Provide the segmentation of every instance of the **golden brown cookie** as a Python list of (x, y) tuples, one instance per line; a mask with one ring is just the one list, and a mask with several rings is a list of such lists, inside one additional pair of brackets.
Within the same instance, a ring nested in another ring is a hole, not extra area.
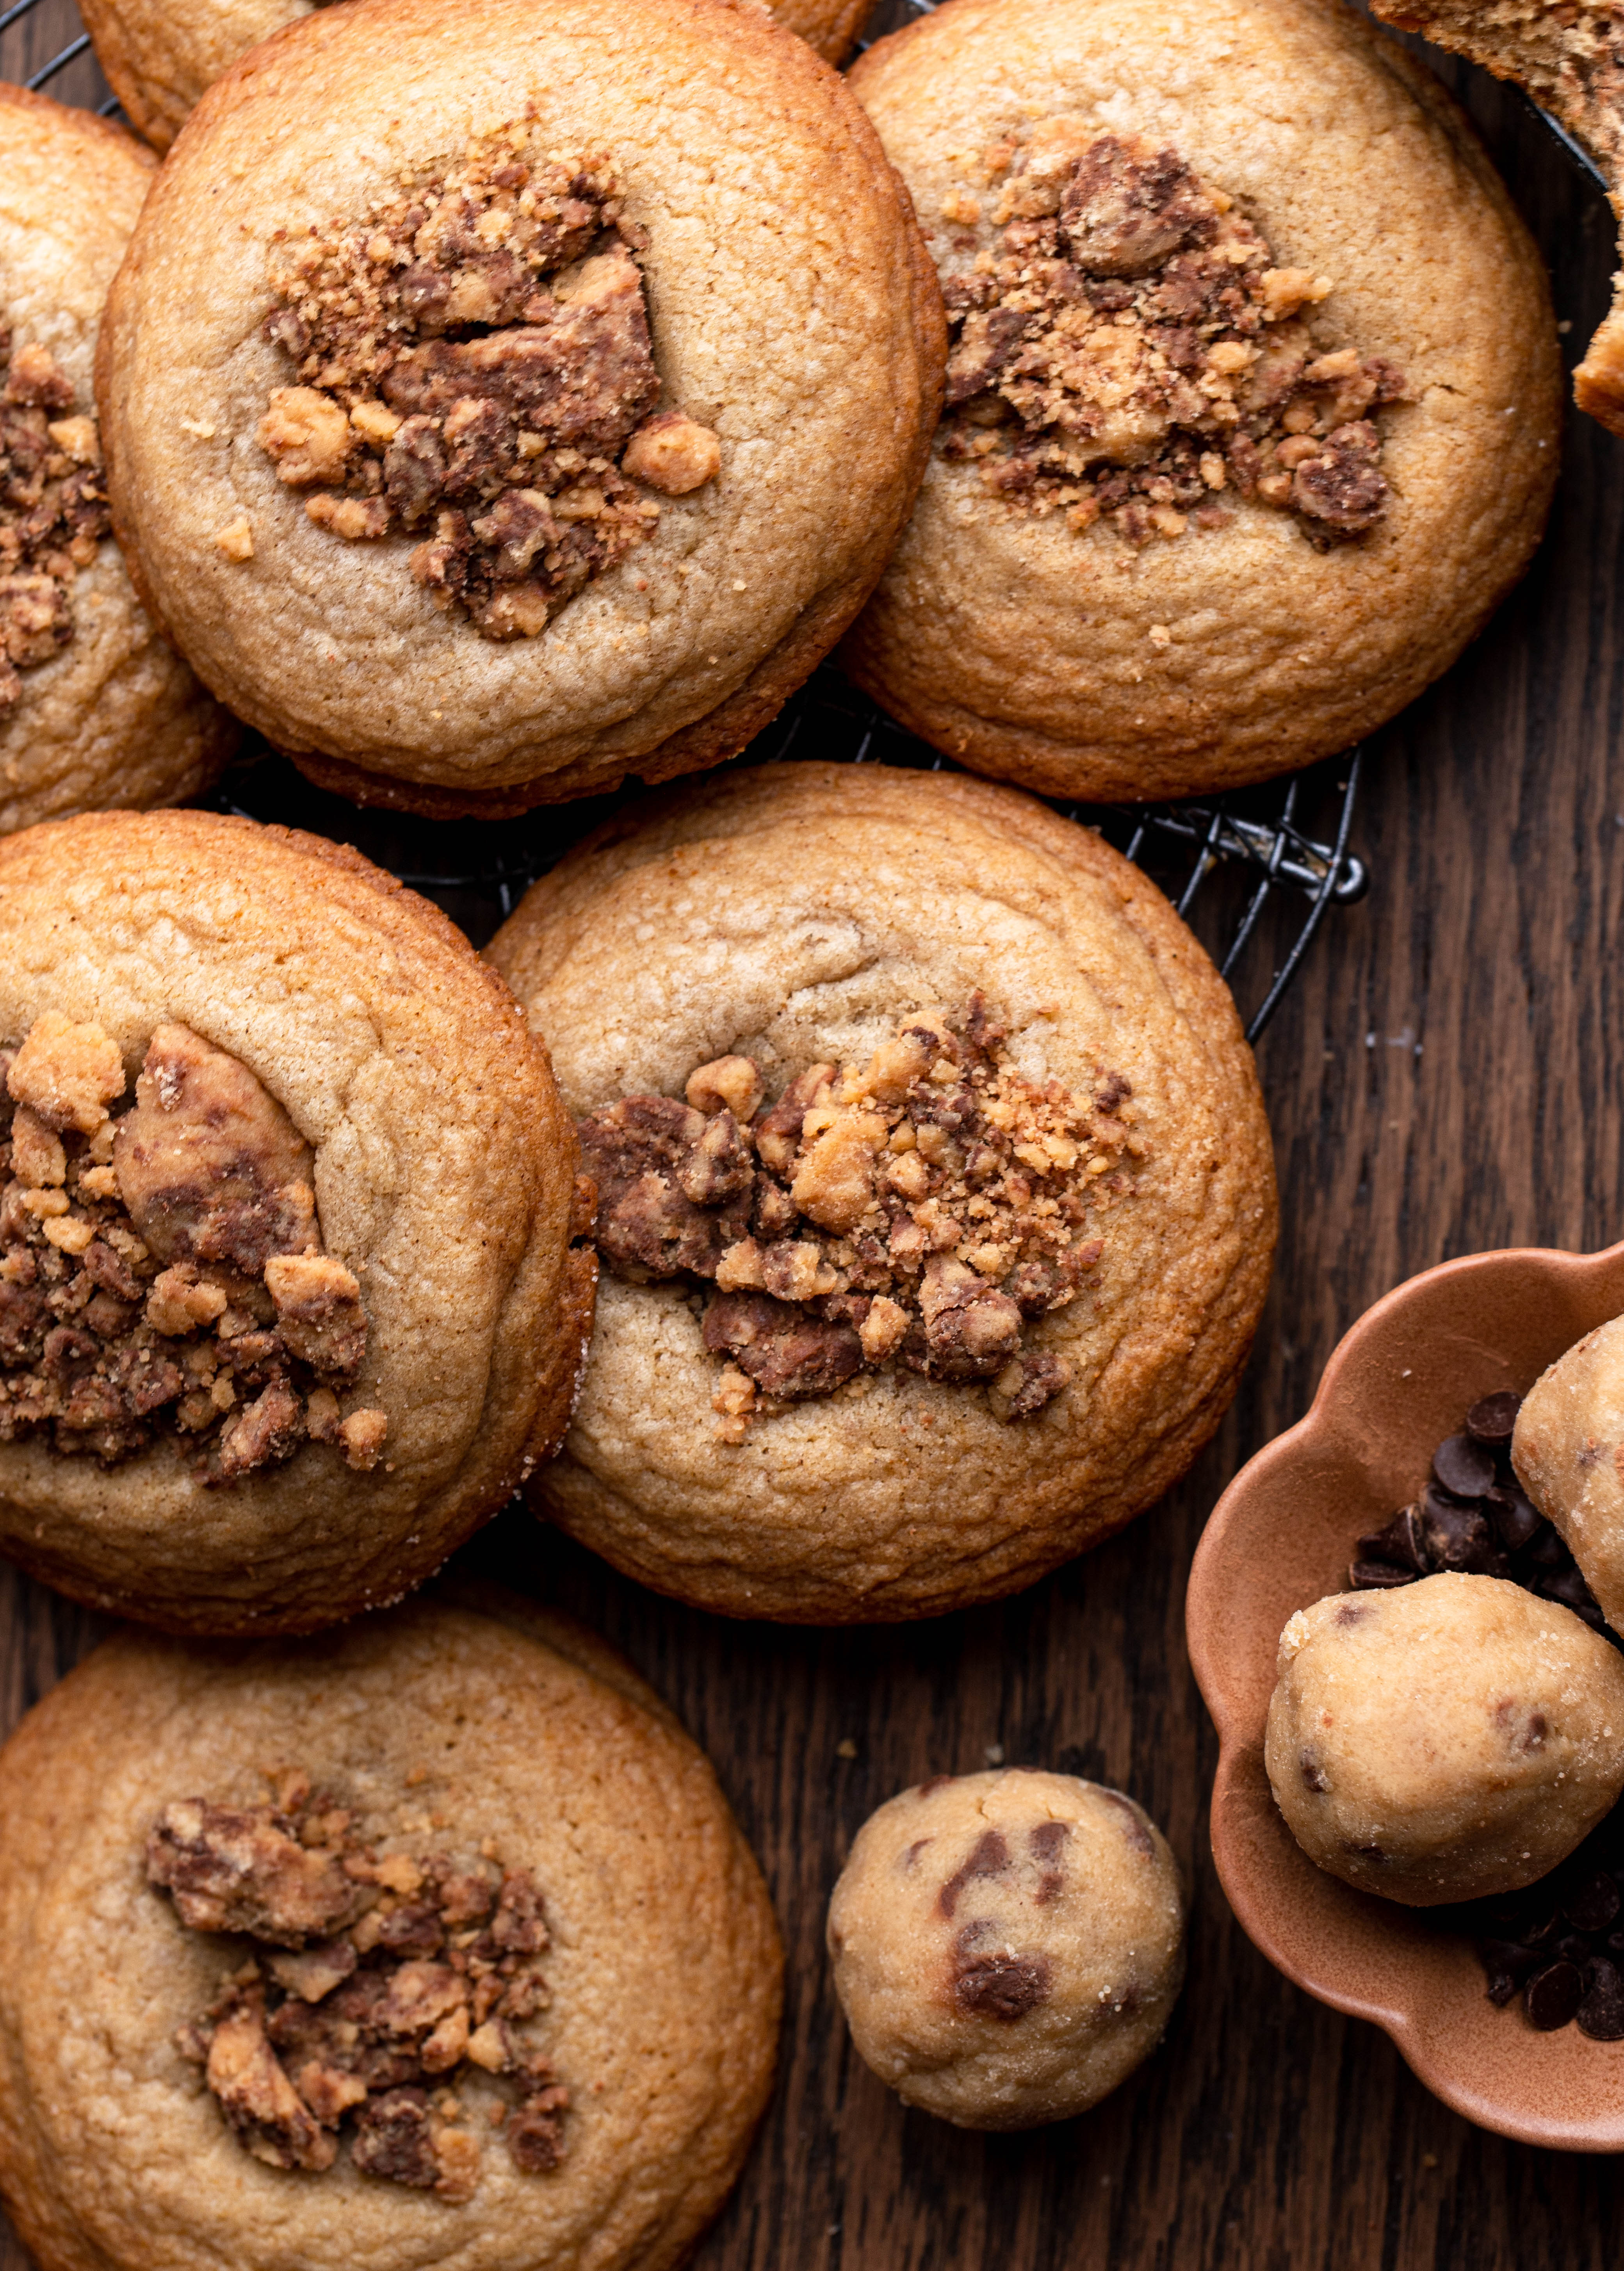
[(20, 89), (0, 85), (0, 831), (88, 808), (162, 805), (195, 796), (210, 785), (236, 740), (236, 727), (160, 636), (137, 599), (110, 531), (92, 382), (102, 303), (152, 181), (153, 160), (122, 128)]
[(1169, 797), (1264, 778), (1346, 747), (1397, 711), (1453, 660), (1523, 570), (1539, 536), (1557, 468), (1560, 369), (1546, 279), (1535, 249), (1468, 123), (1427, 71), (1347, 11), (1304, 0), (1238, 0), (1167, 10), (1145, 0), (956, 0), (868, 51), (851, 77), (913, 194), (950, 305), (948, 405), (916, 513), (842, 657), (859, 683), (909, 726), (974, 768), (1068, 797)]
[[(1624, 31), (1615, 7), (1605, 4), (1545, 5), (1536, 0), (1407, 0), (1373, 4), (1373, 12), (1399, 28), (1413, 33), (1521, 85), (1588, 147), (1608, 183), (1609, 202), (1624, 222), (1620, 183), (1624, 160)], [(1613, 305), (1574, 373), (1574, 396), (1577, 406), (1614, 433), (1624, 435), (1624, 277), (1614, 273)]]
[(78, 1597), (177, 1631), (303, 1631), (399, 1597), (429, 1574), (555, 1445), (568, 1418), (590, 1322), (593, 1259), (570, 1241), (577, 1148), (544, 1059), (504, 989), (443, 916), (350, 851), (282, 829), (191, 813), (83, 817), (0, 841), (0, 1545), (29, 1570)]
[(735, 2178), (771, 2081), (781, 1959), (766, 1892), (705, 1760), (658, 1699), (595, 1637), (524, 1605), (486, 1597), (478, 1612), (424, 1601), (320, 1642), (226, 1649), (128, 1636), (111, 1641), (32, 1712), (0, 1757), (7, 1830), (0, 1861), (0, 2178), (9, 2210), (41, 2271), (210, 2271), (225, 2263), (288, 2271), (343, 2248), (367, 2261), (485, 2271), (570, 2265), (609, 2271), (663, 2271), (682, 2260)]
[[(104, 73), (138, 131), (160, 151), (166, 150), (206, 88), (254, 45), (329, 0), (86, 0), (80, 11)], [(865, 0), (780, 0), (771, 12), (833, 63), (847, 52), (866, 10)]]
[(1232, 1396), (1267, 1284), (1277, 1220), (1269, 1130), (1231, 999), (1200, 949), (1153, 886), (1099, 839), (1017, 793), (956, 776), (812, 763), (744, 771), (625, 812), (538, 883), (489, 949), (548, 1042), (599, 1194), (600, 1302), (592, 1358), (564, 1453), (531, 1487), (539, 1508), (641, 1582), (725, 1613), (829, 1623), (930, 1615), (1015, 1590), (1121, 1525), (1182, 1475)]
[(320, 782), (365, 800), (488, 815), (706, 766), (741, 749), (833, 643), (869, 591), (913, 499), (937, 406), (942, 344), (939, 295), (904, 192), (843, 81), (756, 8), (723, 0), (629, 0), (608, 20), (582, 0), (492, 0), (473, 41), (457, 0), (353, 0), (292, 25), (216, 83), (166, 168), (116, 290), (102, 376), (115, 514), (155, 605), (205, 680)]
[(904, 2101), (968, 2129), (1013, 2130), (1076, 2117), (1116, 2089), (1159, 2044), (1183, 1980), (1185, 1902), (1177, 1865), (1158, 1828), (1123, 1794), (1071, 1776), (1011, 1769), (929, 1780), (883, 1804), (860, 1828), (831, 1901), (826, 1934), (837, 1990), (860, 2055)]

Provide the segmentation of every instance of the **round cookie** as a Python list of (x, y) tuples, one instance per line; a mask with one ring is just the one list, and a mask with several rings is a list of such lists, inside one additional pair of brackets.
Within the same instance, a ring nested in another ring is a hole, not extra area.
[(1282, 1633), (1264, 1756), (1273, 1795), (1293, 1835), (1315, 1865), (1358, 1888), (1418, 1907), (1512, 1891), (1540, 1879), (1576, 1848), (1624, 1791), (1624, 1661), (1572, 1612), (1502, 1579), (1441, 1573), (1400, 1589), (1330, 1597), (1292, 1616)]
[[(98, 62), (133, 125), (157, 150), (166, 151), (205, 91), (246, 52), (280, 28), (329, 0), (86, 0), (80, 12), (93, 41)], [(838, 63), (848, 50), (865, 11), (864, 0), (780, 0), (771, 12), (832, 63)]]
[(1561, 369), (1544, 267), (1466, 121), (1425, 70), (1349, 12), (1303, 0), (1225, 0), (1214, 8), (1113, 0), (954, 0), (863, 56), (851, 78), (912, 192), (950, 303), (948, 405), (916, 512), (841, 659), (857, 682), (908, 726), (975, 769), (1068, 798), (1171, 797), (1263, 778), (1345, 748), (1391, 716), (1450, 664), (1522, 572), (1539, 536), (1557, 470)]
[(92, 383), (102, 305), (153, 179), (153, 160), (122, 128), (19, 88), (0, 85), (0, 832), (81, 810), (181, 802), (207, 789), (233, 748), (238, 729), (161, 637), (137, 599), (110, 530)]
[(838, 1992), (860, 2055), (905, 2102), (967, 2128), (1011, 2130), (1071, 2118), (1095, 2106), (1159, 2044), (1184, 1977), (1185, 1902), (1177, 1866), (1161, 1834), (1139, 1806), (1119, 1792), (1066, 1775), (1012, 1769), (931, 1780), (883, 1804), (860, 1828), (830, 1903), (827, 1936)]
[(868, 594), (913, 503), (938, 403), (944, 337), (937, 288), (904, 190), (843, 80), (743, 0), (629, 0), (608, 19), (582, 0), (491, 0), (473, 41), (457, 0), (352, 0), (291, 25), (216, 82), (166, 166), (112, 299), (101, 385), (115, 517), (148, 595), (205, 680), (319, 783), (366, 801), (490, 816), (609, 787), (632, 770), (659, 779), (735, 755), (833, 644)]
[(1618, 1453), (1624, 1441), (1624, 1319), (1614, 1319), (1587, 1335), (1547, 1369), (1522, 1404), (1513, 1439), (1513, 1461), (1518, 1478), (1539, 1512), (1556, 1527), (1612, 1627), (1624, 1629), (1624, 1482)]
[(734, 2180), (771, 2081), (782, 1959), (766, 1892), (705, 1760), (666, 1709), (601, 1643), (560, 1619), (484, 1598), (477, 1612), (423, 1601), (318, 1643), (219, 1649), (130, 1636), (111, 1641), (30, 1713), (0, 1758), (7, 1832), (0, 1858), (0, 2168), (7, 2207), (40, 2271), (213, 2271), (222, 2264), (278, 2271), (332, 2258), (480, 2271), (568, 2264), (595, 2271), (661, 2271), (682, 2261)]
[(546, 1064), (506, 991), (443, 917), (355, 854), (309, 836), (200, 813), (86, 816), (0, 839), (0, 1547), (35, 1575), (78, 1598), (172, 1629), (220, 1633), (307, 1630), (398, 1597), (428, 1575), (554, 1447), (565, 1425), (590, 1324), (593, 1257), (571, 1241), (577, 1148)]
[(600, 1297), (592, 1353), (563, 1454), (531, 1487), (537, 1508), (643, 1583), (725, 1613), (823, 1623), (931, 1615), (1016, 1590), (1121, 1525), (1182, 1475), (1232, 1396), (1266, 1290), (1277, 1222), (1270, 1134), (1231, 998), (1195, 941), (1148, 881), (1099, 839), (1014, 792), (960, 777), (809, 763), (741, 771), (625, 811), (537, 884), (488, 949), (548, 1042), (599, 1194)]

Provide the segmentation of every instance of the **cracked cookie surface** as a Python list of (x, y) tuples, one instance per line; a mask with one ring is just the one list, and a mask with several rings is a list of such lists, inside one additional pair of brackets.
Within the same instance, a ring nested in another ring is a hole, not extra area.
[(0, 1543), (10, 1555), (76, 1597), (183, 1631), (304, 1630), (397, 1597), (425, 1577), (551, 1448), (568, 1413), (590, 1319), (594, 1260), (577, 1240), (576, 1143), (546, 1066), (506, 993), (446, 920), (361, 858), (320, 839), (199, 813), (86, 816), (0, 839), (0, 1022), (5, 1106), (0, 1180)]
[(563, 1454), (531, 1487), (538, 1508), (644, 1582), (725, 1612), (827, 1623), (927, 1615), (1016, 1590), (1126, 1522), (1181, 1471), (1226, 1404), (1267, 1284), (1276, 1218), (1268, 1131), (1230, 997), (1165, 899), (1097, 838), (1017, 793), (959, 777), (811, 763), (753, 769), (656, 800), (577, 850), (534, 889), (489, 949), (548, 1043), (599, 1193), (603, 1271), (592, 1355)]
[(1297, 0), (1240, 0), (1167, 14), (1142, 0), (950, 1), (864, 54), (851, 76), (912, 192), (946, 293), (954, 331), (946, 420), (913, 519), (842, 656), (865, 690), (909, 727), (970, 767), (1062, 797), (1176, 798), (1267, 778), (1350, 747), (1448, 667), (1522, 572), (1539, 536), (1555, 477), (1560, 431), (1560, 364), (1543, 264), (1471, 128), (1431, 75), (1357, 18)]
[[(782, 1961), (767, 1894), (707, 1762), (660, 1701), (592, 1634), (489, 1589), (463, 1606), (432, 1598), (356, 1622), (317, 1644), (183, 1645), (129, 1632), (102, 1649), (45, 1699), (0, 1754), (0, 1930), (11, 1955), (0, 1982), (0, 2175), (12, 2221), (41, 2271), (139, 2271), (157, 2256), (181, 2271), (249, 2260), (275, 2271), (330, 2254), (335, 2229), (359, 2260), (477, 2271), (508, 2262), (591, 2265), (592, 2271), (675, 2271), (734, 2181), (772, 2081)], [(141, 2118), (108, 2126), (106, 2106), (133, 2096)]]

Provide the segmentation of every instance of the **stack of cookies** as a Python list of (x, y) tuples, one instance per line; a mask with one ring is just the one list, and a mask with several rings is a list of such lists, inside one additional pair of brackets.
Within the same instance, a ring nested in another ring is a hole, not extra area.
[[(735, 2178), (771, 2082), (781, 1958), (763, 1884), (704, 1758), (601, 1642), (506, 1594), (411, 1593), (515, 1493), (637, 1582), (720, 1615), (826, 1624), (919, 1619), (1010, 1594), (1121, 1527), (1184, 1475), (1231, 1402), (1263, 1308), (1278, 1220), (1270, 1129), (1232, 999), (1184, 923), (1139, 870), (1032, 794), (1147, 797), (1254, 780), (1345, 747), (1447, 667), (1528, 562), (1554, 480), (1558, 361), (1542, 271), (1463, 120), (1390, 44), (1301, 0), (1151, 11), (1139, 0), (954, 0), (840, 74), (859, 0), (488, 0), (475, 41), (454, 0), (86, 0), (87, 23), (134, 135), (6, 89), (0, 115), (0, 1546), (45, 1583), (148, 1629), (112, 1642), (29, 1716), (0, 1761), (0, 2183), (43, 2271), (239, 2262), (246, 2230), (276, 2271), (346, 2245), (381, 2263), (675, 2266)], [(1182, 1978), (1183, 1891), (1166, 1843), (1129, 1798), (1067, 1776), (1021, 1772), (905, 1792), (862, 1833), (830, 1918), (834, 1971), (861, 2053), (911, 2101), (969, 2126), (1020, 2126), (1091, 2105), (1156, 2045)], [(327, 838), (195, 809), (249, 729), (353, 801), (482, 822), (645, 783), (535, 886), (482, 957), (433, 907)], [(794, 763), (721, 771), (832, 652), (861, 688), (968, 772)]]

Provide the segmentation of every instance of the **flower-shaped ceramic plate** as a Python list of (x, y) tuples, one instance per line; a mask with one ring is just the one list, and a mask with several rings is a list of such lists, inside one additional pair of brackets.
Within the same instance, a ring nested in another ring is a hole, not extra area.
[(1210, 1518), (1193, 1565), (1186, 1610), (1190, 1660), (1221, 1739), (1211, 1827), (1218, 1873), (1240, 1922), (1258, 1947), (1286, 1977), (1327, 2004), (1382, 2025), (1427, 2087), (1475, 2123), (1531, 2144), (1578, 2150), (1624, 2152), (1624, 2043), (1595, 2043), (1571, 2026), (1548, 2034), (1530, 2029), (1518, 2008), (1491, 2006), (1472, 1945), (1396, 1904), (1359, 1893), (1316, 1868), (1296, 1844), (1273, 1803), (1263, 1758), (1278, 1634), (1292, 1612), (1343, 1588), (1358, 1534), (1380, 1528), (1424, 1485), (1433, 1450), (1475, 1398), (1504, 1388), (1522, 1392), (1577, 1338), (1624, 1310), (1624, 1244), (1590, 1256), (1530, 1248), (1483, 1254), (1443, 1264), (1399, 1286), (1363, 1315), (1334, 1351), (1307, 1417), (1256, 1456), (1231, 1484)]

